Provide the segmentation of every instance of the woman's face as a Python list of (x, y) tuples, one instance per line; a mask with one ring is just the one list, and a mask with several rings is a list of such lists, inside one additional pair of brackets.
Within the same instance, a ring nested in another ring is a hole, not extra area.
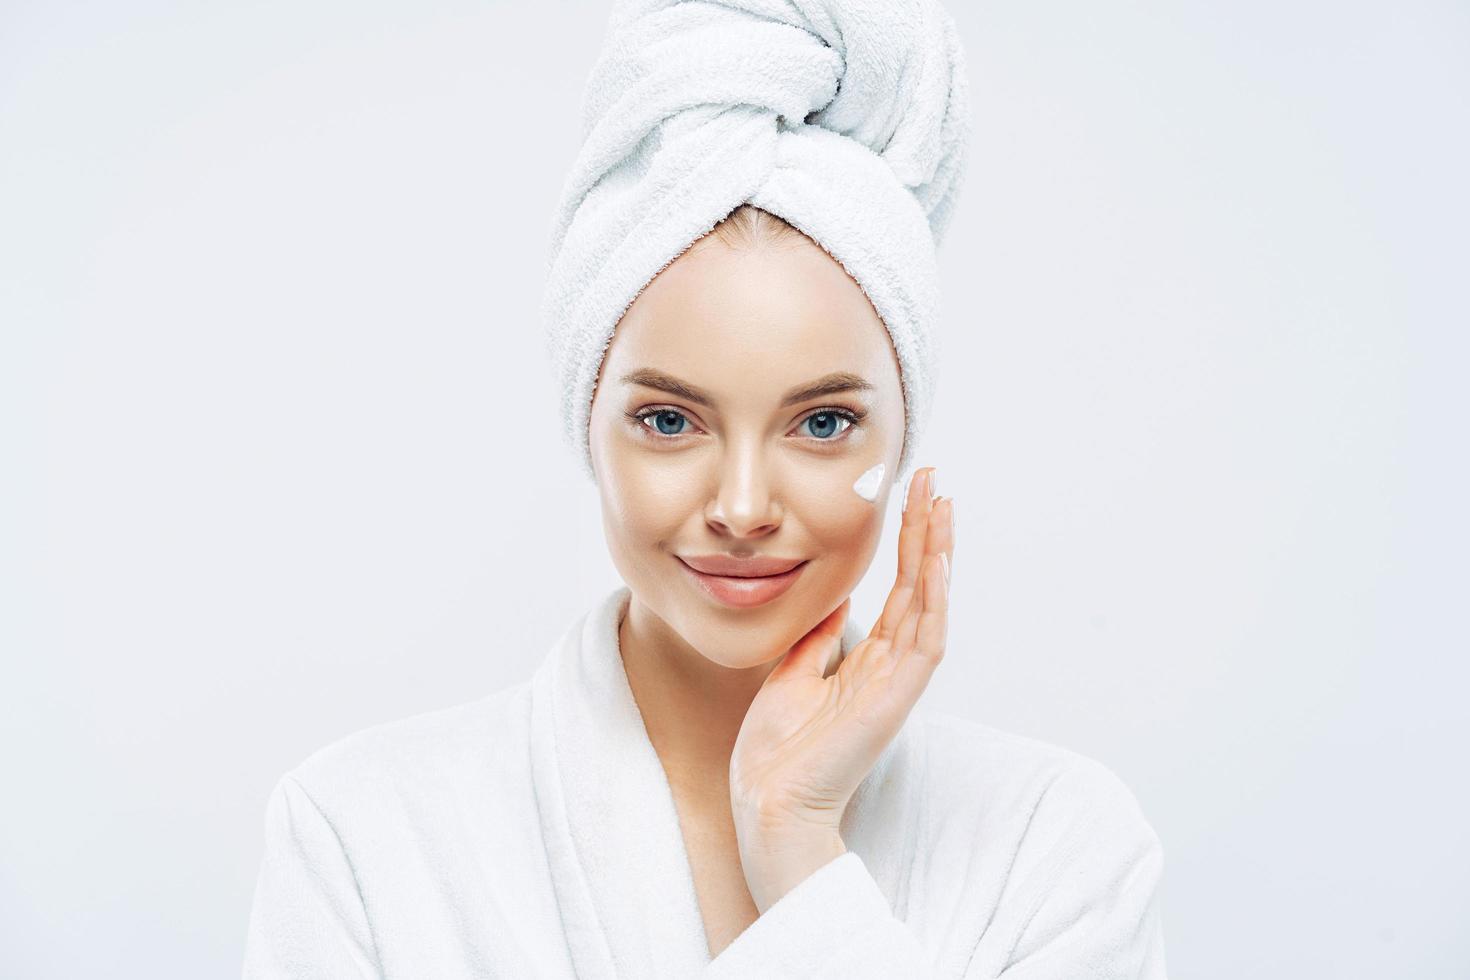
[[(589, 438), (611, 557), (637, 601), (707, 659), (734, 669), (755, 666), (779, 657), (846, 597), (865, 574), (881, 537), (882, 521), (902, 446), (904, 413), (898, 363), (882, 321), (863, 292), (836, 261), (808, 238), (736, 249), (708, 235), (654, 278), (622, 317), (602, 364), (591, 412)], [(714, 555), (802, 560), (808, 563), (785, 593), (761, 605), (736, 609), (711, 597), (679, 557)], [(885, 473), (874, 502), (863, 499), (852, 489), (855, 479), (881, 462)], [(788, 398), (834, 375), (859, 384), (857, 388)], [(660, 379), (681, 384), (684, 390), (660, 388)]]

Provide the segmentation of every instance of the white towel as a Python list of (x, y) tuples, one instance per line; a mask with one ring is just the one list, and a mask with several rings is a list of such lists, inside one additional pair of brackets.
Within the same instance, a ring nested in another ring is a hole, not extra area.
[(584, 142), (564, 186), (552, 231), (549, 275), (541, 311), (562, 400), (566, 439), (593, 479), (587, 424), (598, 371), (619, 319), (650, 280), (735, 208), (747, 202), (780, 216), (825, 248), (864, 290), (890, 333), (898, 359), (906, 411), (904, 447), (894, 482), (905, 481), (926, 422), (937, 377), (939, 293), (935, 248), (950, 221), (965, 171), (969, 101), (963, 53), (950, 15), (933, 0), (619, 0), (612, 9), (605, 43), (588, 80), (583, 110)]

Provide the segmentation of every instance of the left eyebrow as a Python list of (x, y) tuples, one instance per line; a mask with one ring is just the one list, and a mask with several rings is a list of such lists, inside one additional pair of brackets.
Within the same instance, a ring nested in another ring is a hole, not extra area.
[[(859, 375), (848, 372), (834, 372), (791, 390), (786, 394), (781, 402), (781, 407), (787, 407), (810, 400), (846, 392), (871, 392), (875, 386)], [(648, 387), (663, 391), (707, 407), (714, 402), (706, 392), (653, 368), (641, 368), (621, 376), (620, 382)]]
[(860, 376), (847, 372), (834, 372), (811, 383), (792, 390), (782, 399), (781, 406), (787, 407), (810, 400), (844, 392), (871, 392), (875, 387)]

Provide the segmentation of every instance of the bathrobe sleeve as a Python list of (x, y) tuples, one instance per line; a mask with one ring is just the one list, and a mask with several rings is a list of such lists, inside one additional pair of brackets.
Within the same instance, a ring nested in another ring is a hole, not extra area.
[(336, 832), (301, 784), (289, 774), (278, 780), (266, 807), (264, 850), (249, 921), (243, 972), (244, 980), (283, 980), (308, 977), (353, 980), (382, 977), (356, 878)]
[[(960, 937), (977, 949), (989, 924), (1002, 935), (986, 939), (1011, 945), (1007, 955), (970, 955), (963, 972), (938, 972), (937, 951), (926, 948), (908, 925), (894, 916), (886, 898), (859, 855), (850, 850), (825, 865), (781, 898), (710, 962), (702, 980), (845, 978), (852, 980), (938, 980), (942, 977), (996, 980), (1166, 980), (1158, 894), (1163, 859), (1159, 840), (1128, 789), (1108, 769), (1086, 766), (1055, 780), (1043, 795), (1017, 850), (1015, 867), (1025, 869), (1019, 880), (1007, 883), (1000, 912), (989, 922), (974, 923), (974, 935)], [(959, 874), (974, 865), (962, 856), (930, 866), (952, 868)]]

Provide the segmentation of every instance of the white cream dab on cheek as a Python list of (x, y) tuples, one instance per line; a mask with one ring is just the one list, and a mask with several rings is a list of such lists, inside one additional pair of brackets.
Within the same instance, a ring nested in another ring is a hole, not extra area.
[(885, 464), (880, 462), (862, 474), (853, 484), (853, 490), (867, 501), (871, 502), (875, 500), (885, 472)]

